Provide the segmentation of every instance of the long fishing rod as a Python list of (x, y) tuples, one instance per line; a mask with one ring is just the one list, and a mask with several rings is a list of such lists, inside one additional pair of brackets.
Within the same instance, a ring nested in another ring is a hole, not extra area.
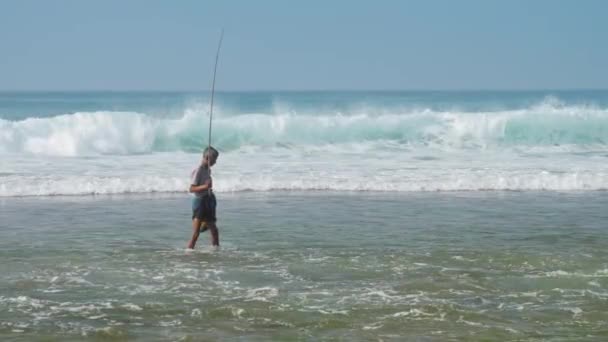
[[(211, 150), (212, 121), (213, 117), (213, 107), (214, 101), (215, 85), (217, 69), (219, 57), (220, 50), (223, 38), (223, 34), (224, 32), (222, 28), (216, 54), (212, 85), (211, 91), (211, 95), (209, 117), (208, 137), (207, 158), (207, 163), (210, 176), (210, 172), (211, 166), (209, 158), (209, 154)], [(211, 188), (208, 189), (208, 194), (211, 195)]]
[(219, 57), (220, 50), (223, 38), (223, 34), (224, 32), (222, 28), (216, 54), (212, 85), (211, 94), (210, 108), (209, 115), (209, 119), (208, 142), (208, 150), (210, 150), (211, 146), (212, 121), (213, 115), (214, 94), (217, 69)]

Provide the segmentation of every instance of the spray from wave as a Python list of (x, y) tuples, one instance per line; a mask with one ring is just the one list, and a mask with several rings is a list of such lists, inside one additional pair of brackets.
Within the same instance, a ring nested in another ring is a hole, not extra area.
[[(550, 98), (537, 104), (515, 109), (478, 110), (450, 110), (363, 106), (346, 110), (316, 108), (295, 110), (284, 104), (265, 111), (232, 111), (228, 108), (217, 108), (214, 124), (213, 144), (222, 152), (214, 183), (216, 192), (263, 191), (484, 191), (520, 190), (587, 191), (608, 189), (608, 108), (589, 105), (565, 104)], [(16, 120), (0, 119), (0, 197), (64, 195), (185, 192), (188, 186), (190, 171), (200, 160), (200, 152), (206, 141), (207, 123), (206, 106), (192, 106), (172, 117), (125, 111), (78, 112), (51, 117)]]
[[(299, 113), (291, 110), (269, 113), (222, 113), (220, 108), (214, 124), (214, 143), (225, 151), (254, 146), (291, 147), (386, 142), (414, 147), (419, 146), (456, 149), (479, 149), (518, 146), (606, 146), (608, 142), (608, 109), (585, 106), (564, 106), (554, 101), (546, 101), (540, 104), (519, 110), (484, 112), (438, 111), (425, 110), (392, 111), (367, 109), (348, 112), (331, 112)], [(141, 113), (103, 111), (68, 114), (47, 118), (30, 118), (19, 121), (0, 120), (0, 154), (26, 154), (60, 156), (123, 155), (173, 151), (197, 152), (205, 139), (205, 112), (198, 106), (185, 111), (180, 118), (159, 118)]]

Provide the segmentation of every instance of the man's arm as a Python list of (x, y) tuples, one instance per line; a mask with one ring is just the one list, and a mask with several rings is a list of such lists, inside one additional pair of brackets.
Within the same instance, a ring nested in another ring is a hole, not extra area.
[(211, 188), (212, 186), (211, 178), (204, 183), (205, 184), (199, 185), (195, 185), (191, 184), (189, 190), (190, 193), (200, 192), (205, 191)]

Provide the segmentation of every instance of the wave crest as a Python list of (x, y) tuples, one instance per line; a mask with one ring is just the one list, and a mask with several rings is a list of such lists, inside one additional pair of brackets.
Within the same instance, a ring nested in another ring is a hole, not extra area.
[[(386, 141), (411, 146), (428, 146), (442, 148), (470, 149), (511, 146), (600, 145), (605, 146), (608, 142), (608, 110), (587, 106), (565, 106), (557, 101), (548, 100), (538, 105), (519, 110), (484, 112), (433, 111), (429, 110), (376, 112), (370, 109), (355, 112), (309, 113), (304, 114), (291, 111), (271, 113), (241, 113), (230, 115), (219, 110), (214, 122), (214, 144), (225, 151), (251, 146), (276, 146), (349, 144), (373, 141)], [(169, 151), (198, 152), (206, 139), (207, 119), (205, 112), (198, 106), (185, 111), (180, 118), (161, 118), (133, 112), (83, 112), (47, 118), (30, 118), (20, 121), (0, 120), (0, 153), (68, 156), (140, 154)]]

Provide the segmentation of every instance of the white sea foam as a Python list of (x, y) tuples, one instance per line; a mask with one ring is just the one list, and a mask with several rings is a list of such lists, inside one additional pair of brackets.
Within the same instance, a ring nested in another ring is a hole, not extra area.
[[(397, 158), (390, 160), (380, 160), (374, 165), (362, 166), (357, 158), (344, 158), (337, 166), (326, 160), (282, 162), (278, 163), (270, 156), (250, 157), (244, 158), (237, 155), (227, 155), (214, 173), (215, 192), (268, 191), (379, 191), (401, 192), (424, 191), (467, 191), (528, 190), (579, 191), (608, 189), (608, 167), (572, 157), (572, 162), (581, 161), (577, 164), (563, 164), (554, 166), (552, 171), (542, 170), (543, 166), (516, 159), (504, 164), (487, 158), (477, 164), (487, 163), (485, 167), (473, 165), (453, 165), (461, 163), (460, 159), (438, 162), (431, 164), (408, 162), (409, 168), (403, 168)], [(189, 183), (188, 171), (196, 164), (197, 156), (192, 156), (178, 164), (167, 155), (160, 155), (156, 162), (134, 157), (100, 163), (94, 160), (73, 160), (49, 161), (49, 167), (30, 169), (21, 174), (0, 176), (0, 197), (145, 193), (186, 193)], [(5, 159), (6, 163), (17, 169), (23, 161)]]
[[(221, 149), (230, 150), (252, 146), (279, 146), (290, 148), (298, 146), (348, 144), (355, 145), (373, 141), (382, 141), (410, 147), (433, 146), (443, 149), (485, 149), (491, 147), (520, 146), (578, 146), (584, 148), (604, 148), (608, 143), (608, 109), (580, 106), (563, 106), (549, 101), (524, 109), (487, 112), (478, 112), (415, 110), (383, 110), (368, 108), (346, 112), (331, 112), (299, 113), (292, 111), (281, 111), (262, 113), (224, 113), (218, 108), (214, 122), (215, 142)], [(80, 112), (44, 118), (29, 118), (19, 121), (0, 119), (0, 154), (19, 154), (65, 156), (115, 155), (138, 154), (165, 151), (199, 151), (204, 137), (200, 125), (205, 113), (199, 106), (184, 110), (181, 116), (166, 118), (134, 112), (116, 112), (112, 111)]]
[[(224, 115), (220, 111), (216, 122), (214, 143), (221, 149), (220, 160), (214, 170), (214, 184), (216, 192), (263, 191), (389, 191), (393, 192), (515, 190), (591, 191), (608, 189), (608, 110), (599, 108), (564, 106), (549, 102), (517, 111), (479, 112), (437, 112), (426, 110), (412, 111), (297, 114), (292, 112)], [(0, 120), (0, 197), (31, 196), (185, 192), (188, 187), (190, 171), (199, 163), (203, 132), (199, 129), (202, 112), (194, 107), (177, 118), (158, 118), (139, 113), (113, 112), (78, 113), (47, 118), (16, 121)]]

